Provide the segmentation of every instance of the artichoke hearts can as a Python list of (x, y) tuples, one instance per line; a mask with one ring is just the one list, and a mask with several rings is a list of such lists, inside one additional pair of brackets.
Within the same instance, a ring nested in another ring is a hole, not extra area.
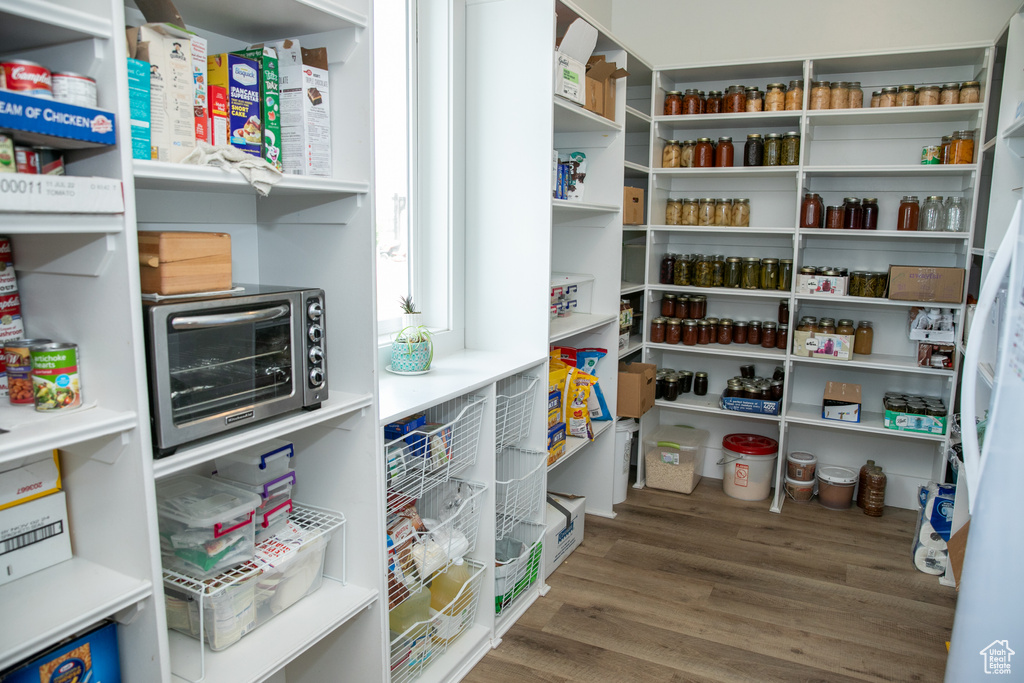
[(31, 348), (36, 345), (50, 344), (52, 340), (48, 339), (15, 339), (4, 343), (4, 360), (7, 374), (9, 399), (11, 404), (30, 404), (34, 403), (31, 376)]
[(78, 345), (63, 343), (50, 343), (30, 347), (32, 382), (32, 387), (36, 411), (66, 410), (79, 407), (82, 403)]

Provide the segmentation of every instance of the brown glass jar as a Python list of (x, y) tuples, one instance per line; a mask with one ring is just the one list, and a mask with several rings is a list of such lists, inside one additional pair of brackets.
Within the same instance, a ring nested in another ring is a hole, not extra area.
[(690, 307), (690, 316), (692, 319), (699, 320), (705, 318), (707, 314), (707, 297), (703, 295), (693, 295), (689, 297)]
[[(704, 319), (710, 327), (711, 333), (711, 340), (712, 341), (708, 342), (712, 344), (717, 343), (718, 325), (719, 326), (720, 319), (715, 317), (708, 317)], [(700, 326), (700, 323), (698, 323), (698, 330)]]
[(898, 87), (894, 106), (901, 107), (912, 106), (916, 106), (916, 88), (912, 85), (902, 85)]
[(746, 321), (736, 321), (733, 325), (733, 334), (732, 341), (736, 344), (747, 344), (749, 326)]
[(693, 392), (695, 395), (702, 396), (706, 395), (708, 390), (708, 374), (705, 372), (696, 372), (694, 376), (693, 387)]
[(829, 109), (831, 104), (831, 83), (827, 81), (812, 81), (811, 86), (810, 101), (809, 108), (812, 110), (822, 110)]
[(711, 139), (706, 137), (702, 137), (697, 140), (694, 152), (694, 159), (693, 168), (710, 168), (714, 167), (715, 155)]
[(752, 113), (764, 111), (764, 100), (763, 95), (757, 87), (747, 87), (745, 90), (745, 111), (748, 113)]
[(778, 308), (778, 324), (789, 324), (790, 317), (789, 300), (787, 299), (781, 299)]
[(734, 325), (732, 319), (725, 318), (720, 320), (718, 325), (717, 340), (718, 344), (731, 344), (733, 339), (734, 331)]
[(693, 380), (693, 372), (691, 371), (683, 370), (676, 374), (679, 380), (679, 389), (680, 393), (690, 393), (692, 388)]
[(705, 111), (709, 114), (715, 114), (722, 113), (723, 103), (723, 95), (722, 91), (709, 91), (707, 94)]
[(666, 334), (665, 343), (673, 345), (679, 344), (682, 338), (682, 329), (681, 320), (677, 318), (668, 318), (666, 322)]
[(762, 337), (762, 323), (759, 321), (750, 321), (748, 327), (748, 344), (755, 345), (760, 345)]
[(698, 89), (686, 89), (682, 98), (682, 109), (681, 113), (685, 115), (696, 115), (701, 113), (700, 109), (701, 105), (699, 93)]
[(677, 296), (675, 303), (675, 311), (673, 317), (679, 318), (683, 320), (691, 317), (689, 314), (689, 296), (681, 294)]
[(761, 346), (764, 348), (774, 348), (777, 342), (777, 331), (778, 327), (777, 323), (771, 321), (767, 321), (762, 324)]
[(873, 330), (869, 321), (860, 321), (855, 332), (854, 345), (853, 351), (855, 355), (869, 355), (872, 353), (873, 341)]
[(786, 87), (784, 83), (769, 83), (766, 87), (766, 91), (764, 97), (764, 111), (784, 111), (786, 108)]
[(743, 398), (744, 394), (742, 384), (739, 380), (733, 379), (727, 380), (727, 387), (723, 392), (722, 397)]
[(822, 228), (824, 220), (824, 207), (821, 197), (815, 193), (808, 193), (804, 195), (801, 207), (800, 220), (800, 228)]
[(675, 317), (677, 295), (670, 293), (664, 293), (661, 302), (661, 315), (665, 317)]
[(668, 91), (665, 98), (663, 111), (663, 115), (668, 116), (678, 115), (682, 113), (682, 91)]
[(827, 229), (843, 229), (843, 223), (844, 214), (842, 206), (827, 206), (825, 213), (825, 223), (824, 227)]
[(734, 160), (734, 146), (731, 137), (719, 137), (715, 152), (715, 161), (714, 166), (721, 168), (732, 167)]
[(920, 208), (917, 196), (904, 196), (901, 201), (898, 211), (897, 226), (897, 231), (916, 231), (918, 226), (919, 212)]
[(789, 324), (778, 324), (775, 348), (782, 350), (786, 350), (788, 348), (789, 332)]
[(679, 395), (679, 381), (677, 376), (669, 376), (665, 378), (665, 386), (663, 400), (672, 402), (677, 400)]
[(859, 199), (855, 197), (846, 197), (844, 201), (843, 209), (844, 213), (843, 226), (844, 229), (862, 229), (863, 225), (863, 209)]
[(697, 345), (709, 345), (712, 341), (712, 326), (707, 319), (697, 321)]
[(729, 85), (723, 99), (723, 107), (725, 113), (741, 113), (746, 111), (746, 99), (745, 90), (743, 85)]
[(666, 338), (667, 319), (664, 317), (656, 317), (651, 321), (650, 336), (650, 341), (657, 344), (664, 343)]
[(770, 384), (770, 391), (769, 396), (771, 401), (778, 401), (782, 399), (784, 385), (783, 381), (777, 380), (773, 380)]
[(877, 202), (877, 198), (863, 198), (862, 203), (863, 214), (862, 227), (866, 230), (877, 230), (879, 208)]
[(854, 336), (855, 331), (853, 320), (849, 319), (841, 319), (837, 322), (836, 329), (836, 335)]
[(785, 110), (791, 111), (802, 110), (804, 90), (802, 80), (791, 80), (785, 96)]
[(659, 284), (673, 284), (673, 275), (675, 263), (675, 254), (671, 253), (666, 253), (661, 260), (659, 276)]
[(692, 319), (683, 320), (682, 327), (682, 344), (685, 346), (693, 346), (697, 345), (698, 339), (698, 328), (697, 321)]

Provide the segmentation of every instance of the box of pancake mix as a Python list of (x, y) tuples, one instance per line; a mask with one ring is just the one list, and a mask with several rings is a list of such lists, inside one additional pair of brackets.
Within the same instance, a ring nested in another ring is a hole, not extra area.
[(210, 87), (223, 87), (227, 92), (227, 97), (230, 144), (256, 157), (261, 157), (263, 140), (260, 101), (260, 86), (259, 71), (256, 61), (235, 54), (223, 53), (208, 57), (208, 79)]
[(283, 163), (281, 155), (281, 125), (279, 68), (277, 52), (272, 47), (256, 45), (249, 48), (231, 53), (254, 60), (259, 70), (260, 99), (263, 127), (262, 156), (271, 165), (283, 172)]

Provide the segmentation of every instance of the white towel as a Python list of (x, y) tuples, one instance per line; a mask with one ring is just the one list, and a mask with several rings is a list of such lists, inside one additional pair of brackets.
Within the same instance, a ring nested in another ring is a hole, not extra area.
[(242, 150), (232, 146), (214, 146), (202, 141), (180, 162), (184, 164), (214, 166), (224, 168), (233, 168), (239, 171), (243, 176), (257, 191), (261, 196), (267, 196), (271, 188), (281, 180), (282, 174), (265, 160), (249, 154)]

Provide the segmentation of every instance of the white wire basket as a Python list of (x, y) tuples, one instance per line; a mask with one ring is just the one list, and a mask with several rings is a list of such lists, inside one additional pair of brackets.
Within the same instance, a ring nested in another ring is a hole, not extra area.
[(496, 407), (496, 450), (505, 446), (514, 444), (528, 437), (532, 420), (532, 415), (538, 378), (525, 375), (514, 375), (499, 381), (497, 386)]
[(427, 530), (403, 539), (389, 559), (389, 605), (394, 608), (431, 581), (458, 559), (475, 550), (483, 505), (480, 496), (486, 489), (485, 484), (453, 479), (429, 492), (416, 503), (416, 509)]
[(513, 448), (505, 448), (497, 455), (496, 470), (496, 511), (497, 517), (496, 538), (503, 538), (509, 533), (517, 520), (537, 519), (544, 503), (545, 495), (544, 481), (547, 463), (547, 453)]
[(205, 652), (207, 647), (214, 651), (224, 650), (301, 599), (315, 592), (322, 585), (326, 548), (334, 533), (341, 534), (338, 540), (342, 545), (342, 577), (328, 577), (345, 584), (344, 567), (344, 516), (339, 512), (296, 503), (287, 523), (279, 532), (256, 545), (256, 557), (208, 579), (199, 579), (165, 568), (163, 574), (168, 627), (197, 639), (200, 652), (198, 678), (191, 678), (176, 670), (175, 675), (194, 683), (205, 678)]
[(546, 529), (545, 525), (533, 522), (519, 521), (514, 524), (509, 534), (503, 539), (497, 542), (499, 556), (503, 549), (511, 548), (516, 552), (508, 561), (495, 561), (495, 610), (499, 615), (508, 608), (535, 583), (540, 572), (542, 549), (542, 543)]
[(403, 436), (387, 442), (385, 448), (387, 463), (388, 503), (389, 509), (418, 498), (476, 462), (482, 419), (486, 402), (484, 397), (470, 395), (457, 398), (432, 407), (426, 413), (426, 425)]
[(466, 563), (472, 571), (471, 578), (463, 586), (455, 598), (440, 611), (431, 610), (431, 619), (414, 624), (400, 634), (390, 633), (390, 666), (392, 683), (406, 683), (419, 677), (428, 666), (442, 656), (448, 648), (475, 622), (484, 573), (485, 564), (467, 558)]

